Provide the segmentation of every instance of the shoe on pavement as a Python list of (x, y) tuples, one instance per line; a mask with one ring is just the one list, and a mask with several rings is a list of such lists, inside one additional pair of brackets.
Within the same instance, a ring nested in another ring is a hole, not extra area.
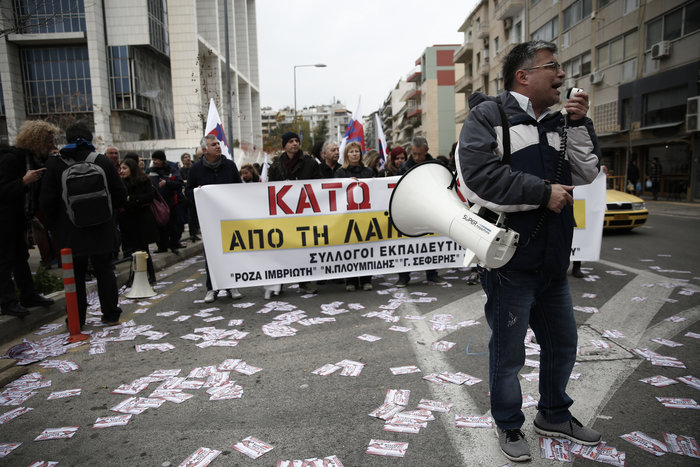
[(310, 283), (306, 282), (308, 283), (300, 283), (299, 286), (299, 290), (304, 293), (312, 294), (316, 294), (317, 293), (317, 289), (313, 287)]
[(476, 271), (472, 271), (468, 277), (467, 282), (468, 285), (474, 285), (479, 284), (480, 281), (478, 273)]
[(351, 292), (355, 291), (356, 290), (356, 286), (353, 284), (347, 284), (346, 287), (346, 291)]
[(229, 288), (231, 289), (227, 289), (227, 293), (230, 298), (234, 299), (238, 299), (242, 297), (243, 295), (235, 288)]
[(438, 275), (436, 273), (435, 275), (431, 275), (426, 278), (428, 283), (434, 285), (438, 285), (442, 286), (447, 284), (447, 282)]
[(395, 284), (396, 287), (399, 288), (405, 288), (408, 284), (408, 279), (399, 278)]
[(516, 462), (531, 461), (531, 455), (529, 446), (524, 436), (523, 432), (519, 429), (502, 429), (498, 428), (499, 446), (503, 454), (510, 460)]
[(573, 268), (572, 271), (572, 276), (576, 277), (577, 278), (581, 278), (585, 277), (585, 275), (581, 270), (580, 268)]
[(370, 291), (374, 288), (373, 287), (371, 283), (366, 283), (362, 285), (363, 290), (366, 291)]
[(601, 440), (601, 434), (595, 430), (584, 426), (574, 417), (565, 422), (556, 424), (546, 421), (541, 412), (538, 412), (534, 421), (534, 429), (538, 434), (549, 437), (564, 438), (577, 443), (588, 446), (593, 446), (599, 444)]
[(216, 300), (218, 291), (214, 290), (210, 290), (206, 292), (206, 294), (204, 300), (205, 303), (211, 303), (215, 301)]
[(27, 298), (19, 299), (22, 306), (27, 308), (32, 307), (38, 306), (49, 307), (54, 303), (54, 300), (46, 297), (39, 293), (35, 293)]
[(267, 300), (271, 299), (273, 292), (273, 290), (271, 289), (267, 289), (266, 287), (264, 294), (264, 298)]
[(28, 310), (18, 302), (14, 302), (3, 305), (1, 309), (1, 314), (6, 315), (10, 315), (18, 317), (23, 318), (29, 315), (29, 310)]

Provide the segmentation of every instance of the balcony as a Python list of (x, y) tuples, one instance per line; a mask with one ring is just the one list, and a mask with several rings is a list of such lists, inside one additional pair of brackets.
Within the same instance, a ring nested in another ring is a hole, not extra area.
[(420, 89), (413, 89), (415, 90), (410, 90), (406, 92), (402, 98), (402, 100), (407, 101), (415, 100), (419, 100), (422, 93)]
[(473, 41), (468, 41), (463, 44), (459, 49), (455, 51), (453, 59), (454, 63), (467, 63), (471, 59), (473, 51)]
[(495, 18), (498, 20), (503, 20), (509, 17), (513, 17), (520, 14), (520, 13), (524, 8), (525, 0), (505, 0), (498, 2), (495, 11)]
[(422, 113), (422, 111), (420, 108), (416, 108), (408, 112), (407, 117), (408, 118), (416, 117), (420, 117)]
[(459, 124), (464, 123), (469, 112), (469, 108), (465, 106), (465, 108), (461, 110), (456, 112), (455, 117), (455, 123)]
[(489, 24), (487, 20), (483, 20), (480, 22), (476, 23), (476, 37), (481, 39), (486, 38), (489, 36)]
[(412, 82), (420, 85), (422, 73), (420, 68), (418, 68), (416, 69), (410, 73), (408, 75), (406, 79), (407, 82)]
[(470, 94), (472, 89), (473, 80), (473, 76), (465, 75), (457, 81), (455, 85), (455, 93), (463, 93)]

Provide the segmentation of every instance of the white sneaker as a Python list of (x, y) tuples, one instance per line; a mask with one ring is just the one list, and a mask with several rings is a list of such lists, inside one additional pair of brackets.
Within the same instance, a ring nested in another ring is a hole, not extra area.
[(229, 296), (233, 299), (238, 299), (242, 297), (243, 296), (236, 288), (232, 288), (227, 290)]
[(210, 290), (206, 292), (206, 294), (204, 300), (205, 303), (211, 303), (215, 301), (217, 297), (217, 292), (219, 291), (214, 290)]

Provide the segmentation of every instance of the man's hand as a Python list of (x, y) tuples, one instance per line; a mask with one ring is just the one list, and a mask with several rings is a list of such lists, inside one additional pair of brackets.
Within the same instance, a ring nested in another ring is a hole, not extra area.
[(165, 186), (166, 185), (166, 181), (165, 179), (161, 179), (159, 182), (159, 187), (161, 188)]
[(559, 214), (566, 205), (573, 205), (573, 197), (571, 194), (575, 186), (571, 186), (556, 184), (551, 184), (551, 194), (547, 206), (547, 208)]
[(46, 168), (42, 168), (34, 170), (27, 170), (26, 174), (23, 176), (22, 181), (25, 186), (35, 182), (39, 180), (42, 176)]
[(585, 117), (589, 109), (589, 100), (587, 92), (580, 92), (572, 96), (566, 103), (564, 107), (566, 109), (569, 120), (577, 120), (581, 119)]

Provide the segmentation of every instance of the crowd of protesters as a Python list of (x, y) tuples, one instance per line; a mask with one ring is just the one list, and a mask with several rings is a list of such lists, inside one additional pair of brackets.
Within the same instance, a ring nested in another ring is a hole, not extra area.
[[(83, 124), (75, 124), (65, 133), (68, 144), (58, 151), (55, 140), (61, 137), (59, 128), (42, 121), (28, 121), (20, 129), (15, 146), (0, 149), (0, 210), (9, 221), (0, 226), (0, 303), (3, 313), (22, 317), (28, 314), (27, 307), (49, 306), (54, 302), (35, 291), (28, 262), (28, 245), (37, 245), (41, 257), (40, 266), (46, 268), (61, 266), (60, 249), (67, 246), (74, 248), (74, 262), (83, 283), (78, 292), (84, 296), (84, 278), (91, 275), (98, 279), (98, 292), (103, 311), (103, 322), (117, 321), (121, 311), (117, 306), (114, 262), (120, 258), (129, 259), (134, 251), (146, 251), (148, 280), (153, 285), (157, 280), (149, 245), (156, 244), (155, 253), (171, 252), (177, 255), (184, 246), (183, 235), (188, 224), (189, 242), (200, 241), (200, 228), (193, 196), (194, 188), (211, 183), (254, 183), (262, 181), (296, 180), (326, 178), (349, 178), (358, 179), (401, 175), (413, 166), (430, 158), (425, 138), (415, 137), (409, 153), (402, 147), (394, 147), (385, 161), (378, 151), (369, 149), (364, 154), (359, 143), (348, 143), (343, 150), (342, 164), (338, 143), (331, 141), (317, 141), (310, 156), (302, 153), (300, 137), (292, 131), (282, 135), (282, 153), (274, 158), (267, 171), (258, 164), (244, 164), (238, 169), (234, 163), (221, 155), (216, 138), (203, 138), (199, 147), (181, 155), (179, 164), (168, 160), (164, 151), (155, 150), (148, 161), (131, 151), (120, 158), (118, 147), (110, 145), (93, 162), (102, 167), (109, 182), (113, 215), (109, 222), (85, 229), (72, 226), (68, 218), (61, 191), (61, 175), (71, 164), (70, 159), (81, 161), (95, 151), (90, 130)], [(345, 279), (346, 290), (372, 290), (371, 276)], [(159, 200), (167, 206), (166, 216), (158, 222), (151, 205)], [(206, 302), (213, 302), (218, 296), (208, 275)], [(444, 283), (435, 271), (428, 271), (427, 281), (437, 284)], [(85, 323), (86, 302), (79, 297), (81, 325)], [(310, 282), (299, 284), (300, 290), (312, 293), (318, 291)], [(281, 286), (266, 287), (265, 298), (281, 292)], [(407, 285), (409, 273), (401, 273), (397, 286)], [(234, 299), (242, 296), (236, 289), (228, 289), (226, 294)], [(126, 284), (132, 286), (133, 270)], [(47, 167), (50, 180), (44, 177)]]

